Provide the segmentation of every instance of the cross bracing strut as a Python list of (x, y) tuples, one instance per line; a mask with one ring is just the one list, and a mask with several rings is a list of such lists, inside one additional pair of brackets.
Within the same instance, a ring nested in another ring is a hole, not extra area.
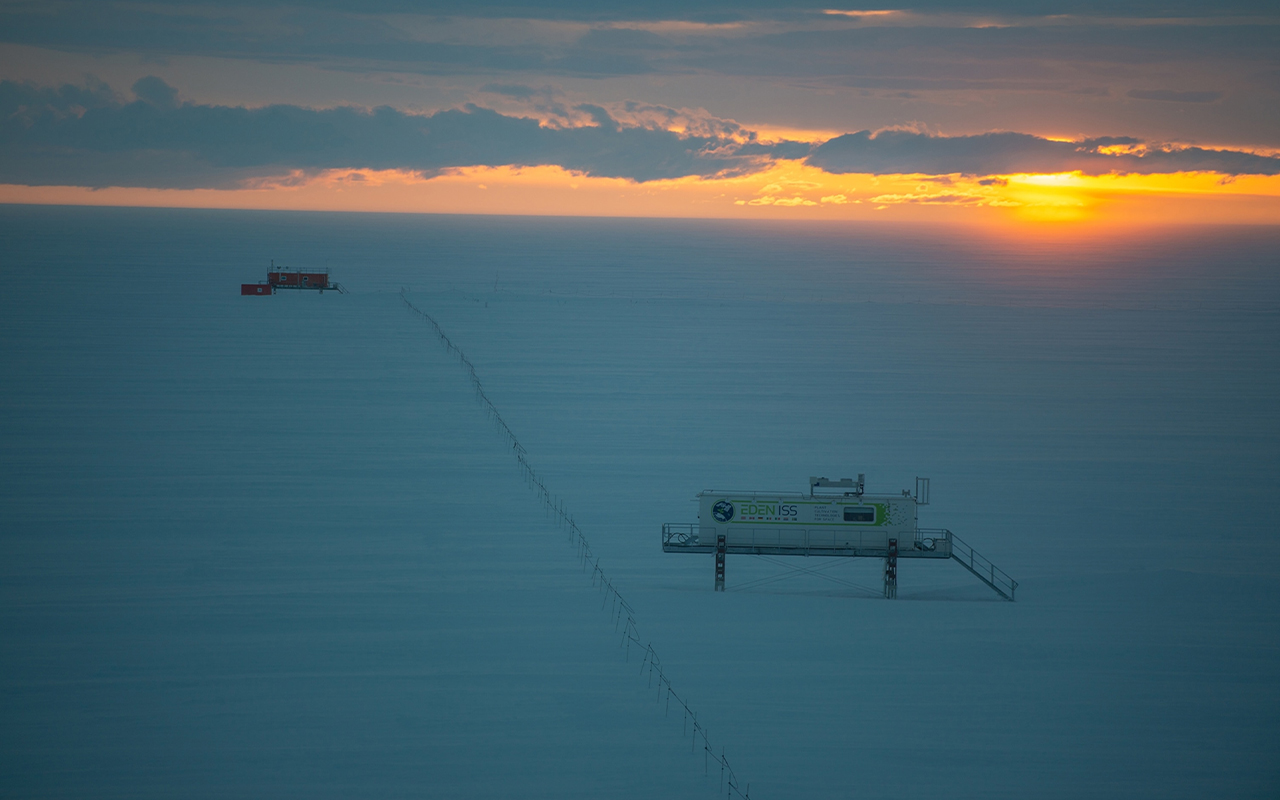
[[(889, 559), (891, 554), (887, 544), (861, 544), (837, 545), (826, 543), (819, 545), (805, 538), (793, 544), (783, 545), (773, 541), (767, 543), (738, 539), (733, 542), (725, 542), (721, 552), (719, 541), (708, 543), (699, 538), (699, 524), (666, 523), (662, 528), (662, 545), (665, 553), (717, 553), (717, 575), (723, 575), (723, 559), (725, 555), (798, 556), (829, 558), (868, 558)], [(954, 559), (1005, 600), (1014, 601), (1019, 583), (947, 528), (915, 528), (913, 541), (909, 545), (900, 544), (893, 555), (893, 559)], [(892, 594), (896, 594), (896, 566), (892, 581), (895, 588)]]

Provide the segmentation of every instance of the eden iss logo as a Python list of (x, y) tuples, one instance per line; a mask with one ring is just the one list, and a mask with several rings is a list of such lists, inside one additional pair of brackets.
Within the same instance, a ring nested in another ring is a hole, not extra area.
[(730, 501), (722, 500), (713, 505), (712, 513), (717, 522), (726, 523), (730, 521), (734, 515), (734, 506)]

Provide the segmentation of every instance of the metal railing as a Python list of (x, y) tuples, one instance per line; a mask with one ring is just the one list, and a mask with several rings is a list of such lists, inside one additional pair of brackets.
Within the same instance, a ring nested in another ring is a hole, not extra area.
[[(662, 528), (662, 543), (664, 547), (706, 547), (713, 546), (714, 542), (700, 540), (700, 525), (696, 523), (663, 523)], [(936, 553), (941, 557), (947, 557), (952, 553), (951, 540), (952, 534), (948, 529), (918, 528), (914, 533), (913, 550)], [(806, 544), (795, 545), (792, 549), (806, 551), (812, 549)], [(831, 548), (814, 545), (813, 550), (823, 551)]]
[(951, 545), (951, 557), (957, 561), (996, 592), (1008, 600), (1013, 601), (1018, 583), (1002, 570), (995, 566), (990, 560), (978, 553), (969, 545), (948, 530), (947, 535)]
[(914, 547), (917, 550), (947, 554), (952, 552), (952, 533), (948, 529), (934, 528), (917, 528), (915, 532)]
[(698, 539), (698, 525), (691, 523), (686, 524), (674, 523), (664, 523), (662, 527), (662, 546), (691, 546), (699, 544)]
[[(998, 594), (1009, 601), (1014, 601), (1018, 582), (978, 552), (947, 528), (917, 528), (914, 533), (913, 549), (941, 558), (953, 558)], [(710, 552), (715, 542), (699, 540), (700, 526), (695, 523), (664, 523), (662, 527), (662, 543), (664, 550), (674, 552), (687, 547), (687, 552)], [(833, 548), (811, 548), (806, 544), (795, 546), (779, 547), (775, 545), (744, 545), (750, 552), (786, 555), (853, 555), (867, 557), (881, 557), (886, 554), (880, 550), (840, 551)], [(900, 558), (910, 554), (900, 552)]]

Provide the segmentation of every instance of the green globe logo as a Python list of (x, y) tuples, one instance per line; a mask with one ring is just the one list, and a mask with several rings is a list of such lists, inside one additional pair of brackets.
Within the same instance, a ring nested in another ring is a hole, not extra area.
[(712, 513), (714, 518), (721, 523), (727, 523), (734, 517), (734, 505), (729, 501), (723, 500), (718, 502), (713, 506)]

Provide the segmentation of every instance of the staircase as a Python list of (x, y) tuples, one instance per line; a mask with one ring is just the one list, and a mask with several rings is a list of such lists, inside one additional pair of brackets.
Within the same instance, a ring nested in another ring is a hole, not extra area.
[(1018, 583), (953, 533), (947, 531), (951, 546), (951, 556), (978, 578), (1006, 600), (1013, 601)]

